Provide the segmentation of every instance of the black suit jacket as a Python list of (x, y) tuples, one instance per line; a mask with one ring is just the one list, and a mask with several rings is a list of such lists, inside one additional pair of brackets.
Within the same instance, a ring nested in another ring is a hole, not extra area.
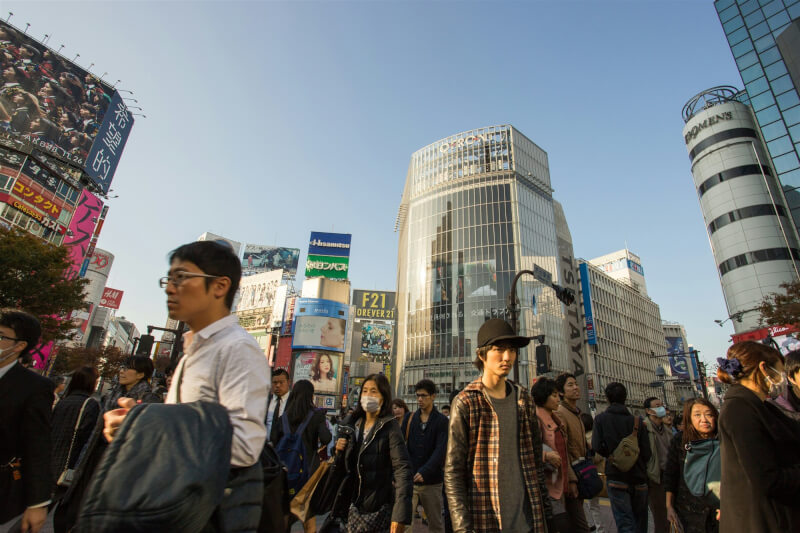
[(0, 470), (0, 523), (22, 513), (27, 506), (43, 503), (51, 498), (52, 479), (51, 470), (51, 409), (54, 398), (53, 391), (54, 387), (51, 381), (15, 363), (0, 380), (0, 465), (8, 464), (13, 458), (21, 458), (21, 499), (11, 492), (19, 493), (19, 482), (13, 482), (8, 468)]

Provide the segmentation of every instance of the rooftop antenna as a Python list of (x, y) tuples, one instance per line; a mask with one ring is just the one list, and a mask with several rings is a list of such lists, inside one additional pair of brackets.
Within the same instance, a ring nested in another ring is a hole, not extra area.
[(8, 22), (10, 18), (14, 15), (12, 11), (11, 13), (10, 10), (8, 13), (8, 17), (6, 18), (6, 22)]
[(31, 24), (30, 23), (26, 23), (26, 27), (24, 31), (24, 34), (27, 34), (27, 31)]

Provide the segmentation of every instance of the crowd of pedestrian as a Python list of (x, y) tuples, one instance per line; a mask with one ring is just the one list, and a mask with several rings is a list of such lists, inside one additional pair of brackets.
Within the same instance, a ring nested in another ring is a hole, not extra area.
[[(751, 341), (734, 344), (719, 362), (718, 378), (730, 385), (720, 412), (707, 399), (690, 399), (676, 415), (654, 396), (643, 401), (644, 418), (630, 411), (625, 385), (613, 381), (604, 388), (609, 407), (594, 418), (579, 408), (582, 391), (574, 373), (536, 379), (530, 390), (508, 379), (520, 349), (530, 342), (502, 319), (490, 319), (479, 328), (475, 364), (481, 375), (437, 409), (438, 387), (426, 378), (415, 384), (416, 410), (393, 396), (388, 379), (382, 374), (367, 375), (357, 392), (355, 408), (330, 419), (314, 402), (314, 385), (306, 379), (292, 383), (286, 370), (269, 371), (261, 348), (229, 312), (241, 275), (241, 266), (229, 246), (207, 241), (183, 245), (171, 253), (168, 276), (162, 279), (170, 316), (189, 325), (184, 357), (167, 373), (168, 393), (159, 394), (151, 359), (133, 355), (121, 366), (116, 383), (102, 399), (96, 392), (99, 373), (91, 366), (75, 369), (54, 402), (55, 383), (18, 364), (42, 334), (36, 317), (18, 310), (0, 310), (0, 524), (18, 520), (20, 531), (38, 532), (52, 511), (55, 531), (242, 531), (282, 533), (299, 520), (305, 531), (364, 533), (401, 532), (418, 521), (431, 532), (603, 532), (598, 497), (607, 494), (618, 532), (646, 533), (650, 515), (655, 532), (800, 532), (800, 353), (785, 357), (769, 346)], [(158, 450), (157, 459), (142, 462), (142, 449)], [(134, 486), (128, 476), (113, 477), (137, 468)]]

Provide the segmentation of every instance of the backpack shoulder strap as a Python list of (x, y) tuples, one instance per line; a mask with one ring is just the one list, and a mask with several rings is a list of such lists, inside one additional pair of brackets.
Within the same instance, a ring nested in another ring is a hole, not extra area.
[(406, 415), (405, 440), (407, 442), (408, 442), (410, 429), (411, 422), (412, 416), (413, 418), (413, 413), (409, 413)]
[(633, 430), (631, 434), (631, 436), (638, 436), (640, 417), (636, 416), (634, 416), (634, 425)]
[[(303, 432), (309, 423), (315, 412), (313, 409), (309, 411), (304, 420), (295, 432), (295, 435), (302, 435)], [(287, 424), (288, 426), (288, 421)]]

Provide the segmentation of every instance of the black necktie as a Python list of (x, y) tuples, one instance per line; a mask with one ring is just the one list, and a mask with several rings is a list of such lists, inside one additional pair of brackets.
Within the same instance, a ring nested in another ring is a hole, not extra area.
[(275, 409), (273, 416), (273, 423), (280, 415), (281, 396), (277, 396), (277, 401)]

